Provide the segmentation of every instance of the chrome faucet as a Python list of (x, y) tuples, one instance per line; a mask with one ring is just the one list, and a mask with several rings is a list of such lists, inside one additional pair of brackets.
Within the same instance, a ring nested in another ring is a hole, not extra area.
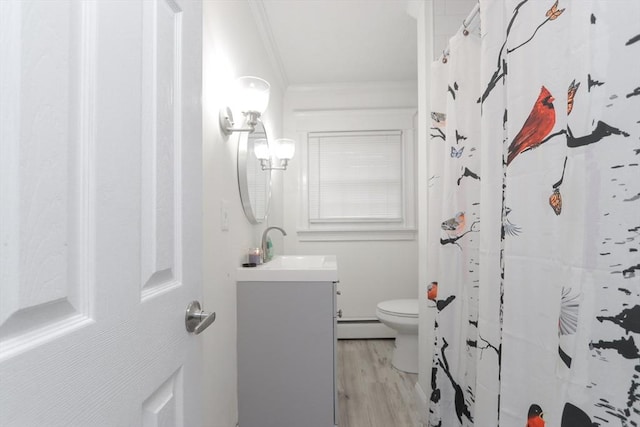
[(262, 254), (262, 263), (266, 262), (270, 260), (270, 258), (267, 258), (267, 235), (270, 230), (275, 229), (280, 230), (278, 231), (282, 232), (283, 236), (286, 236), (287, 234), (284, 229), (275, 226), (271, 226), (271, 227), (266, 228), (262, 235), (261, 244)]

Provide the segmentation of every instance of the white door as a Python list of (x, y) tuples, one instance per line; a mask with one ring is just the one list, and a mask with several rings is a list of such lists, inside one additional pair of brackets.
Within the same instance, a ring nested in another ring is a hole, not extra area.
[(190, 0), (0, 0), (0, 426), (85, 426), (201, 426), (201, 337), (185, 330), (186, 305), (201, 296), (201, 3)]

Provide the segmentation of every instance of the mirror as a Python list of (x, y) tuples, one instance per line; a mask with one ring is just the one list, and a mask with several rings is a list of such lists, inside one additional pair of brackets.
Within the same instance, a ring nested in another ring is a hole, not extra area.
[(240, 197), (245, 214), (248, 220), (253, 224), (257, 224), (263, 222), (267, 217), (269, 209), (269, 204), (271, 192), (271, 170), (262, 171), (260, 162), (254, 152), (254, 146), (257, 140), (264, 139), (268, 141), (266, 132), (262, 122), (258, 121), (254, 132), (250, 133), (242, 133), (239, 138), (238, 151), (238, 162), (237, 166)]

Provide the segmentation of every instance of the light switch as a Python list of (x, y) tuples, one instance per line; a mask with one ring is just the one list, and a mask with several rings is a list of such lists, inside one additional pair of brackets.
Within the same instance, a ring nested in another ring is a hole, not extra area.
[(220, 210), (221, 228), (222, 231), (228, 231), (229, 229), (229, 202), (226, 200), (221, 200)]

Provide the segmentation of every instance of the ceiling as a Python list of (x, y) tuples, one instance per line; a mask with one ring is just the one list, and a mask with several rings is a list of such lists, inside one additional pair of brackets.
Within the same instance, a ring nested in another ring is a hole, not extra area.
[(407, 12), (408, 0), (254, 0), (253, 9), (261, 23), (263, 35), (270, 47), (272, 59), (283, 75), (283, 85), (325, 84), (330, 83), (395, 81), (417, 80), (417, 22)]
[[(415, 9), (422, 0), (249, 0), (258, 27), (275, 68), (280, 71), (283, 86), (295, 85), (367, 82), (417, 81), (417, 22), (408, 12)], [(448, 39), (458, 31), (478, 0), (431, 0), (434, 27), (431, 31), (435, 59), (447, 47)]]

